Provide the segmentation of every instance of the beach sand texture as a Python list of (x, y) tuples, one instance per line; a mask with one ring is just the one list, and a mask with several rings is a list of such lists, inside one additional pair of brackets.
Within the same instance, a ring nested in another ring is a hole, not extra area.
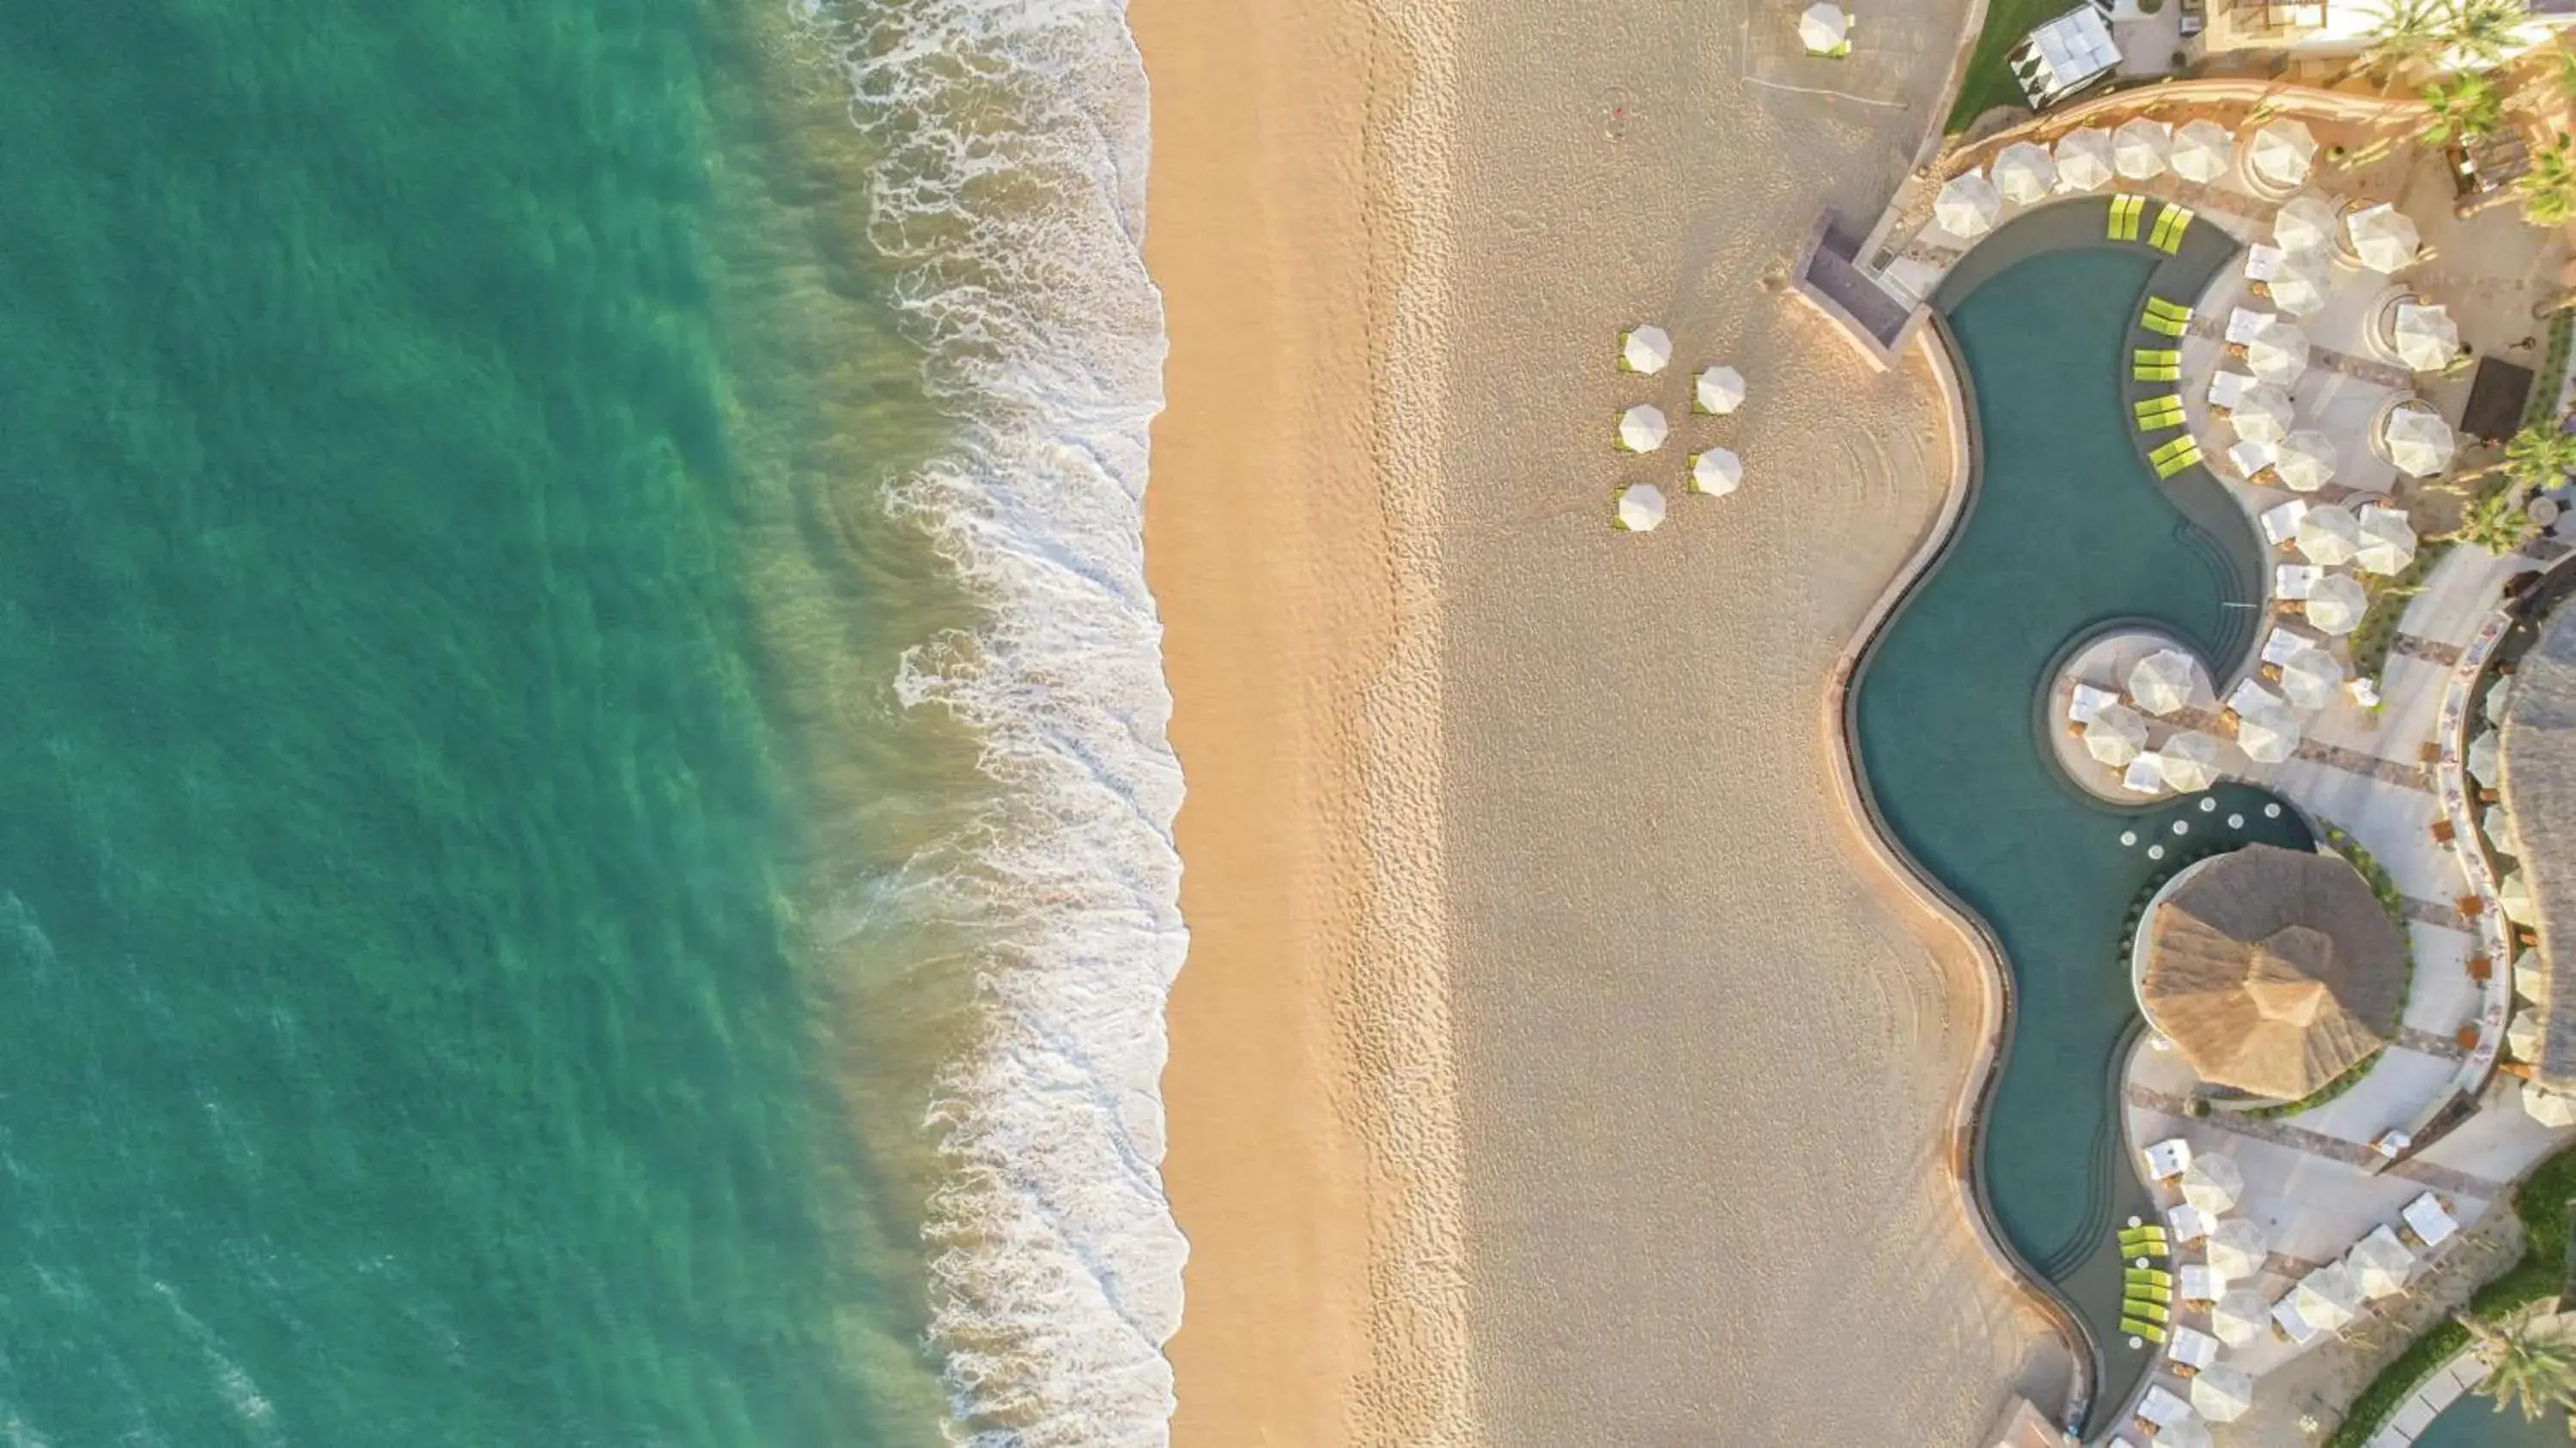
[[(1978, 1041), (1982, 968), (1880, 868), (1846, 822), (1821, 705), (1836, 656), (1930, 525), (1953, 467), (1934, 380), (1920, 360), (1878, 376), (1776, 286), (1822, 203), (1870, 215), (1929, 128), (1963, 6), (1930, 0), (1871, 10), (1847, 99), (1753, 83), (1809, 81), (1742, 12), (1651, 3), (1268, 0), (1215, 13), (1188, 0), (1135, 0), (1156, 115), (1146, 258), (1166, 293), (1173, 348), (1146, 512), (1188, 799), (1178, 824), (1193, 952), (1173, 995), (1168, 1188), (1192, 1250), (1176, 1363), (1181, 1444), (1963, 1441), (2016, 1385), (2052, 1406), (2066, 1383), (2063, 1352), (1971, 1236), (1946, 1166), (1948, 1115)], [(1742, 452), (1747, 485), (1722, 501), (1678, 496), (1685, 452), (1708, 443)], [(1733, 419), (1687, 417), (1689, 374), (1717, 360), (1743, 368), (1754, 396)], [(1612, 486), (1651, 479), (1677, 495), (1673, 521), (1649, 537), (1609, 529)], [(1612, 369), (1617, 329), (1649, 319), (1673, 330), (1677, 365), (1651, 380)], [(1651, 399), (1676, 418), (1675, 441), (1644, 460), (1611, 452), (1615, 409)]]

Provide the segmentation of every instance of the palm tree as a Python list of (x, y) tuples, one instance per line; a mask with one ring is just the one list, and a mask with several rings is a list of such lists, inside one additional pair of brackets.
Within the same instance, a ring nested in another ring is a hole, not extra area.
[(2447, 80), (2426, 85), (2422, 99), (2434, 117), (2421, 137), (2426, 145), (2441, 145), (2455, 139), (2465, 141), (2494, 135), (2502, 126), (2501, 99), (2491, 82), (2483, 74), (2467, 71)]
[(2552, 84), (2562, 100), (2576, 101), (2576, 49), (2563, 42), (2550, 51), (2553, 61)]
[(2536, 489), (2554, 486), (2570, 471), (2576, 471), (2576, 436), (2562, 431), (2560, 422), (2553, 418), (2523, 428), (2506, 442), (2500, 469), (2520, 487)]
[(2576, 156), (2570, 156), (2570, 138), (2563, 133), (2530, 154), (2528, 171), (2514, 182), (2527, 220), (2538, 226), (2560, 225), (2576, 217)]
[(2449, 536), (2500, 557), (2517, 549), (2531, 537), (2538, 527), (2521, 507), (2514, 489), (2507, 488), (2479, 498), (2468, 506), (2460, 524)]
[(2491, 69), (2512, 54), (2521, 40), (2521, 29), (2528, 17), (2523, 0), (2452, 0), (2442, 27), (2442, 39), (2459, 55), (2464, 66), (2474, 69)]
[(2371, 43), (2355, 63), (2354, 72), (2365, 68), (2376, 72), (2386, 82), (2403, 73), (2407, 68), (2439, 53), (2447, 43), (2447, 14), (2441, 0), (2385, 0), (2377, 22), (2371, 29)]
[(2455, 1320), (2469, 1332), (2487, 1363), (2487, 1377), (2473, 1390), (2494, 1400), (2494, 1410), (2500, 1413), (2509, 1405), (2518, 1404), (2527, 1420), (2537, 1420), (2551, 1408), (2576, 1405), (2576, 1345), (2557, 1324), (2544, 1322), (2537, 1309), (2527, 1309), (2499, 1322), (2488, 1322), (2465, 1313), (2455, 1314)]

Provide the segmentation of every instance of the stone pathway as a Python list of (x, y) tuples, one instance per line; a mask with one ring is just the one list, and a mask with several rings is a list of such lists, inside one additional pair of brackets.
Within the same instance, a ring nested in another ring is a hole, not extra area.
[(2389, 653), (2418, 659), (2446, 668), (2456, 666), (2462, 650), (2456, 645), (2401, 632), (2393, 635)]
[[(2386, 1166), (2383, 1157), (2362, 1144), (2302, 1128), (2279, 1118), (2255, 1118), (2223, 1110), (2214, 1110), (2196, 1123), (2230, 1134), (2286, 1147), (2309, 1155), (2417, 1182), (2439, 1191), (2491, 1201), (2505, 1192), (2505, 1184), (2413, 1158)], [(2189, 1119), (2187, 1098), (2132, 1082), (2123, 1093), (2130, 1105)]]
[(2401, 1048), (2455, 1062), (2464, 1061), (2467, 1053), (2457, 1043), (2455, 1038), (2426, 1031), (2410, 1026), (2402, 1029), (2395, 1044)]
[(2413, 896), (2400, 896), (2403, 913), (2412, 921), (2465, 933), (2474, 933), (2472, 923), (2454, 904), (2429, 900)]
[[(2372, 360), (2312, 345), (2309, 354), (2309, 366), (2314, 369), (2335, 373), (2396, 391), (2412, 391), (2414, 384), (2411, 374)], [(2198, 316), (2189, 325), (2190, 334), (2224, 345), (2225, 318), (2213, 316)]]

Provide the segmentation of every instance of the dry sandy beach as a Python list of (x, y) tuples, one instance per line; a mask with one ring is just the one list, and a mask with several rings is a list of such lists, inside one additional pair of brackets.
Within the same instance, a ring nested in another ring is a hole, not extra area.
[[(1169, 1190), (1192, 1249), (1177, 1366), (1179, 1443), (1961, 1442), (2020, 1384), (2054, 1407), (2066, 1377), (2056, 1342), (1975, 1245), (1947, 1170), (1945, 1124), (1977, 1043), (1979, 967), (1879, 869), (1845, 823), (1821, 704), (1837, 654), (1932, 522), (1952, 467), (1933, 380), (1920, 362), (1876, 376), (1775, 285), (1822, 203), (1871, 215), (1932, 123), (1964, 5), (1927, 0), (1865, 10), (1847, 98), (1786, 89), (1805, 74), (1779, 54), (1794, 14), (1626, 0), (1603, 4), (1134, 0), (1155, 110), (1147, 259), (1167, 296), (1172, 350), (1147, 507), (1148, 572), (1162, 607), (1188, 802), (1178, 823), (1193, 952), (1172, 999)], [(1625, 537), (1607, 527), (1614, 482), (1678, 482), (1686, 448), (1737, 447), (1748, 481), (1731, 499), (1681, 498), (1660, 533)], [(1747, 409), (1725, 421), (1682, 417), (1690, 371), (1725, 359), (1752, 380)], [(1608, 445), (1616, 406), (1654, 399), (1679, 419), (1664, 453), (1621, 461)], [(1612, 370), (1617, 330), (1647, 319), (1673, 330), (1676, 367), (1650, 380)]]

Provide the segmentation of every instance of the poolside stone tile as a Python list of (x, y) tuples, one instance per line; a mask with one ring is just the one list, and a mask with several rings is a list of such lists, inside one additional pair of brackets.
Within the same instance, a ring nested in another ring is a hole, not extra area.
[(2410, 1027), (2402, 1029), (2395, 1044), (2401, 1048), (2456, 1062), (2465, 1060), (2467, 1053), (2459, 1047), (2454, 1037)]
[(2473, 933), (2474, 927), (2453, 903), (2433, 901), (2410, 895), (2401, 897), (2403, 912), (2409, 920), (2464, 933)]
[(2449, 668), (2458, 664), (2462, 649), (2455, 645), (2402, 632), (2392, 636), (2390, 653), (2420, 659), (2444, 668)]

